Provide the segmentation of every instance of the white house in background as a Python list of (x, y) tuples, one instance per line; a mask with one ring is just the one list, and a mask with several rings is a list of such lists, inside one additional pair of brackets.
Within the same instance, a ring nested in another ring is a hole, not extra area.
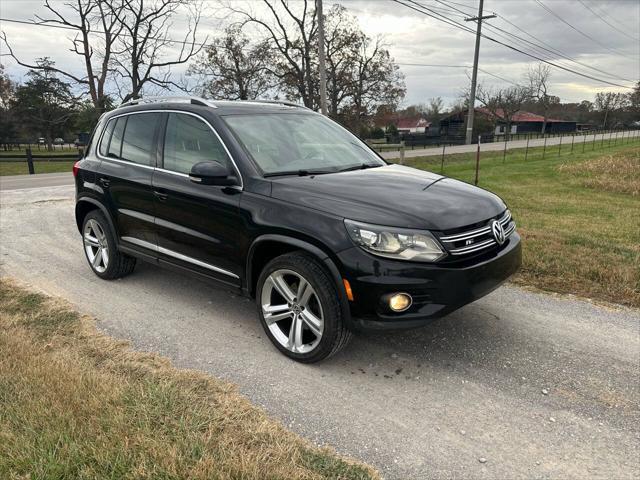
[(423, 134), (427, 133), (430, 126), (431, 126), (431, 122), (423, 118), (419, 117), (413, 118), (406, 118), (400, 119), (395, 123), (399, 133), (418, 133)]

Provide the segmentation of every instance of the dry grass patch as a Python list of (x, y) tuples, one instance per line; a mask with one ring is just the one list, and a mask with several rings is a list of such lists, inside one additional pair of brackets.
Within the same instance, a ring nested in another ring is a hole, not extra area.
[(608, 155), (578, 163), (570, 163), (559, 166), (558, 171), (576, 175), (584, 186), (591, 188), (600, 189), (611, 192), (627, 194), (634, 196), (640, 196), (640, 148), (621, 155)]
[[(499, 194), (511, 209), (523, 239), (523, 265), (513, 282), (555, 292), (572, 294), (636, 307), (640, 307), (640, 196), (638, 192), (640, 181), (640, 142), (636, 141), (617, 145), (588, 144), (583, 154), (582, 148), (565, 145), (559, 156), (557, 147), (551, 149), (533, 148), (526, 157), (522, 149), (511, 151), (503, 162), (502, 152), (483, 153), (481, 161), (480, 186)], [(469, 182), (474, 180), (475, 160), (459, 155), (446, 158), (444, 174)], [(425, 157), (410, 160), (412, 165), (429, 170), (440, 171), (439, 159)]]
[(301, 478), (364, 479), (380, 477), (371, 467), (344, 459), (328, 449), (317, 448), (287, 430), (238, 393), (234, 386), (199, 372), (175, 369), (164, 357), (132, 351), (127, 344), (97, 333), (91, 319), (82, 317), (63, 302), (24, 290), (8, 280), (0, 280), (0, 478), (74, 478), (228, 479)]

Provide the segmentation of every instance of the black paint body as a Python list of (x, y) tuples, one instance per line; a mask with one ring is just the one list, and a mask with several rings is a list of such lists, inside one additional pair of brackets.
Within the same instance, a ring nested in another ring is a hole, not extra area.
[[(415, 327), (448, 313), (492, 291), (517, 270), (521, 261), (520, 238), (515, 231), (503, 245), (460, 259), (450, 257), (433, 264), (388, 259), (373, 255), (354, 245), (345, 228), (344, 219), (386, 226), (428, 230), (437, 235), (472, 225), (481, 225), (502, 214), (507, 208), (496, 195), (476, 187), (432, 173), (397, 165), (322, 175), (265, 177), (224, 122), (224, 115), (259, 113), (279, 113), (289, 115), (311, 115), (309, 110), (236, 102), (221, 102), (220, 108), (178, 103), (167, 103), (119, 108), (103, 116), (78, 170), (76, 216), (79, 228), (87, 211), (99, 207), (108, 217), (116, 233), (120, 250), (143, 259), (214, 280), (241, 294), (253, 296), (260, 266), (266, 263), (264, 256), (302, 249), (319, 258), (334, 278), (348, 324), (353, 330)], [(106, 123), (111, 117), (146, 112), (190, 112), (205, 120), (214, 128), (233, 159), (241, 179), (236, 186), (218, 186), (195, 183), (186, 175), (175, 174), (162, 168), (162, 146), (166, 118), (159, 122), (155, 138), (158, 147), (152, 154), (153, 163), (148, 168), (99, 156), (95, 148)], [(407, 311), (393, 314), (380, 299), (391, 292), (408, 292), (415, 301)], [(349, 280), (355, 301), (347, 300), (343, 279)]]

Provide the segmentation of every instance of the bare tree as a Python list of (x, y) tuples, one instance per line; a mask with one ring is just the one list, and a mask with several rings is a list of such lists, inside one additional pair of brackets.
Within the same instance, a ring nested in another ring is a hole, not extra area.
[(351, 94), (353, 83), (353, 70), (358, 58), (358, 54), (362, 42), (364, 38), (353, 17), (348, 13), (346, 8), (336, 4), (325, 14), (325, 43), (327, 78), (327, 87), (329, 103), (329, 116), (337, 118), (341, 107)]
[(373, 40), (365, 36), (361, 44), (359, 54), (355, 66), (355, 73), (351, 96), (354, 119), (354, 128), (358, 131), (360, 127), (362, 117), (375, 110), (376, 105), (383, 104), (396, 106), (404, 96), (406, 91), (404, 77), (385, 46), (381, 36)]
[[(48, 18), (36, 16), (37, 23), (47, 25), (59, 25), (78, 31), (71, 40), (72, 46), (70, 50), (82, 58), (84, 66), (84, 75), (79, 76), (67, 70), (63, 70), (52, 65), (46, 67), (47, 71), (60, 74), (88, 91), (92, 102), (96, 110), (100, 113), (104, 111), (108, 101), (106, 86), (109, 77), (114, 45), (122, 31), (124, 25), (116, 19), (123, 6), (117, 1), (93, 0), (77, 0), (55, 5), (49, 0), (45, 0), (44, 7), (51, 14)], [(40, 64), (29, 64), (19, 59), (16, 55), (8, 42), (5, 33), (3, 38), (9, 53), (18, 64), (31, 70), (46, 70)]]
[(255, 25), (265, 33), (274, 50), (278, 55), (271, 69), (272, 74), (279, 79), (280, 86), (289, 99), (301, 99), (304, 105), (310, 108), (315, 108), (318, 88), (318, 83), (314, 76), (317, 66), (316, 42), (317, 28), (316, 9), (311, 7), (313, 0), (303, 0), (301, 8), (293, 9), (288, 0), (262, 0), (261, 2), (266, 8), (267, 14), (266, 18), (260, 17), (251, 10), (239, 8), (232, 2), (228, 2), (226, 9), (239, 18), (240, 27), (247, 25)]
[(444, 107), (444, 100), (440, 97), (434, 97), (429, 99), (428, 106), (427, 105), (424, 113), (431, 122), (438, 122), (443, 111)]
[(253, 45), (247, 36), (236, 26), (230, 26), (225, 31), (225, 37), (216, 40), (203, 51), (189, 67), (188, 75), (200, 78), (198, 90), (205, 96), (235, 100), (256, 99), (266, 94), (273, 87), (273, 78), (267, 67), (270, 53), (270, 47), (268, 43), (263, 41)]
[[(186, 63), (201, 51), (204, 43), (197, 43), (196, 35), (200, 21), (202, 7), (201, 3), (191, 0), (118, 0), (123, 8), (113, 11), (123, 28), (123, 34), (118, 37), (118, 50), (115, 56), (117, 74), (129, 85), (120, 92), (123, 102), (140, 96), (145, 85), (153, 85), (162, 89), (184, 88), (171, 78), (171, 67)], [(172, 40), (170, 33), (173, 26), (173, 18), (183, 9), (188, 9), (189, 15), (187, 31), (182, 40)], [(168, 50), (176, 44), (180, 45), (178, 53), (171, 58), (167, 59)]]
[(515, 86), (502, 89), (496, 89), (479, 85), (476, 94), (476, 98), (491, 115), (495, 122), (502, 120), (506, 125), (505, 137), (508, 141), (510, 135), (512, 122), (515, 114), (519, 112), (526, 101), (531, 98), (531, 93), (528, 87), (519, 86)]
[(603, 128), (607, 128), (611, 114), (622, 108), (627, 106), (629, 103), (629, 96), (621, 93), (609, 92), (600, 92), (596, 94), (595, 101), (595, 109), (600, 112), (604, 113), (602, 125)]
[(551, 74), (550, 66), (542, 63), (539, 63), (534, 66), (530, 67), (526, 75), (528, 82), (532, 98), (536, 100), (537, 105), (543, 113), (543, 122), (541, 130), (541, 133), (545, 134), (549, 111), (554, 99), (549, 93), (549, 85)]

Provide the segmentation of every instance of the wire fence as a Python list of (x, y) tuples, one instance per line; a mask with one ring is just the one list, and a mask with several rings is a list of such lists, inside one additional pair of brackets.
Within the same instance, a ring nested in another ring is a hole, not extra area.
[[(403, 136), (391, 137), (384, 139), (367, 139), (366, 142), (375, 150), (379, 152), (399, 151), (403, 148), (405, 151), (412, 150), (418, 150), (430, 148), (436, 148), (460, 146), (464, 145), (465, 141), (465, 137), (460, 135), (436, 135), (411, 134)], [(515, 141), (531, 141), (560, 138), (589, 136), (602, 134), (606, 135), (632, 131), (634, 129), (613, 129), (611, 130), (596, 130), (577, 132), (557, 132), (544, 134), (535, 132), (525, 133), (512, 133), (507, 135), (503, 134), (497, 135), (492, 133), (480, 135), (480, 143), (484, 144), (491, 143), (501, 143)], [(475, 137), (472, 142), (475, 145), (478, 141), (478, 137)]]
[(640, 130), (626, 130), (616, 130), (579, 133), (543, 137), (539, 139), (526, 139), (485, 143), (481, 141), (473, 145), (464, 145), (450, 146), (443, 144), (441, 148), (433, 148), (421, 150), (410, 150), (401, 145), (398, 152), (389, 152), (384, 155), (387, 159), (396, 160), (401, 164), (409, 163), (413, 164), (417, 161), (427, 161), (432, 167), (439, 164), (442, 174), (446, 166), (473, 162), (475, 169), (473, 181), (478, 184), (482, 160), (501, 161), (505, 163), (512, 161), (530, 162), (536, 160), (548, 160), (610, 148), (618, 146), (640, 144)]

